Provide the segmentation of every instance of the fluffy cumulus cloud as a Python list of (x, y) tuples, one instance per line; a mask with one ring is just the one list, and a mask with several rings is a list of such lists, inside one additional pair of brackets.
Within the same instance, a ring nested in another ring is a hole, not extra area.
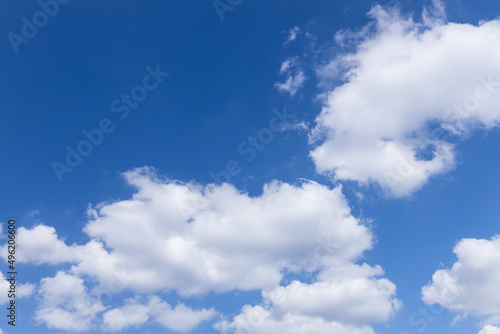
[(500, 334), (500, 327), (490, 326), (492, 325), (487, 325), (483, 327), (483, 329), (478, 333), (481, 334)]
[(96, 320), (97, 314), (105, 309), (101, 302), (97, 299), (89, 295), (82, 279), (61, 271), (54, 277), (44, 278), (41, 283), (39, 293), (41, 301), (36, 311), (35, 318), (37, 322), (46, 324), (50, 328), (63, 330), (82, 331), (92, 328), (92, 324)]
[[(255, 310), (263, 310), (265, 325), (254, 328), (254, 332), (279, 330), (301, 333), (310, 330), (322, 332), (335, 330), (352, 333), (372, 333), (370, 323), (386, 321), (399, 307), (394, 284), (384, 278), (382, 268), (358, 263), (364, 252), (372, 248), (373, 236), (366, 224), (353, 216), (340, 187), (332, 188), (307, 180), (295, 185), (275, 181), (265, 185), (260, 196), (249, 196), (228, 184), (203, 186), (195, 183), (186, 183), (160, 178), (153, 169), (145, 167), (124, 173), (126, 181), (137, 190), (130, 199), (99, 204), (89, 209), (89, 220), (84, 229), (91, 239), (86, 245), (67, 245), (50, 226), (39, 225), (29, 229), (19, 229), (19, 236), (29, 245), (22, 261), (40, 264), (69, 264), (66, 271), (41, 281), (39, 294), (40, 303), (35, 319), (53, 329), (84, 330), (101, 323), (102, 328), (113, 331), (155, 322), (174, 331), (187, 331), (217, 316), (214, 309), (194, 310), (181, 303), (171, 306), (154, 295), (162, 291), (175, 291), (181, 298), (215, 292), (262, 290), (262, 304), (246, 306), (241, 315), (217, 323), (221, 331), (238, 331), (239, 321)], [(101, 295), (125, 292), (133, 292), (139, 299), (129, 300), (121, 307), (108, 309), (98, 300)], [(284, 272), (307, 278), (281, 287)], [(92, 282), (92, 287), (84, 284), (83, 278)]]
[(338, 53), (335, 58), (318, 67), (316, 72), (324, 87), (332, 87), (326, 83), (342, 81), (335, 87), (329, 89), (324, 95), (324, 106), (317, 120), (317, 126), (309, 136), (316, 146), (309, 152), (319, 172), (328, 174), (338, 180), (352, 180), (364, 185), (371, 183), (379, 184), (391, 196), (407, 196), (420, 188), (434, 175), (443, 173), (454, 167), (456, 160), (453, 142), (463, 138), (473, 129), (478, 128), (487, 130), (498, 126), (500, 118), (500, 65), (496, 56), (500, 51), (500, 21), (494, 20), (473, 25), (447, 22), (442, 2), (434, 1), (434, 6), (424, 11), (422, 20), (416, 21), (403, 15), (396, 10), (375, 6), (369, 14), (373, 21), (359, 32), (341, 31), (335, 36), (340, 49), (349, 51)]
[(142, 325), (149, 320), (149, 309), (147, 305), (140, 305), (142, 304), (128, 302), (127, 304), (121, 307), (110, 310), (103, 314), (103, 318), (104, 328), (110, 331), (120, 331), (127, 328), (133, 326), (137, 327)]
[(181, 303), (174, 308), (154, 295), (147, 304), (142, 304), (134, 300), (129, 300), (124, 306), (107, 311), (103, 316), (103, 324), (104, 328), (110, 331), (120, 331), (129, 327), (134, 326), (138, 327), (150, 320), (156, 322), (173, 331), (180, 332), (187, 332), (193, 329), (203, 322), (212, 319), (218, 314), (213, 308), (209, 309), (194, 310)]
[[(17, 231), (17, 241), (23, 244), (22, 251), (17, 256), (17, 261), (23, 263), (30, 263), (39, 264), (43, 263), (54, 264), (73, 260), (79, 252), (77, 247), (68, 247), (64, 241), (58, 238), (55, 228), (41, 224), (36, 226), (32, 229), (28, 229), (24, 227), (19, 227)], [(6, 260), (7, 254), (6, 249), (7, 245), (2, 248), (2, 255)]]
[(246, 305), (240, 314), (229, 321), (224, 319), (215, 326), (223, 332), (236, 333), (294, 333), (298, 334), (315, 333), (374, 333), (369, 324), (386, 321), (400, 306), (400, 302), (394, 298), (396, 288), (394, 284), (385, 278), (376, 278), (384, 273), (380, 267), (371, 267), (365, 264), (361, 265), (350, 264), (345, 266), (337, 266), (324, 270), (317, 278), (316, 282), (309, 284), (294, 281), (285, 287), (281, 286), (263, 292), (264, 304), (255, 306)]
[(235, 317), (231, 323), (226, 322), (217, 323), (215, 327), (223, 333), (248, 333), (257, 334), (278, 333), (301, 334), (317, 333), (318, 334), (329, 334), (333, 333), (344, 334), (374, 334), (373, 328), (366, 326), (351, 326), (336, 322), (326, 321), (320, 317), (314, 317), (299, 315), (288, 314), (281, 318), (277, 318), (273, 315), (273, 311), (261, 306), (247, 306), (243, 308), (242, 313)]
[(35, 288), (34, 284), (27, 283), (23, 284), (16, 281), (15, 280), (16, 287), (11, 289), (12, 284), (10, 283), (14, 281), (9, 281), (10, 277), (11, 276), (5, 277), (0, 270), (0, 305), (7, 304), (10, 300), (9, 295), (9, 291), (15, 291), (15, 298), (26, 298), (31, 296)]
[(431, 304), (437, 303), (458, 314), (457, 320), (469, 315), (485, 317), (488, 324), (481, 333), (495, 333), (499, 329), (491, 325), (500, 325), (500, 288), (498, 284), (500, 280), (500, 235), (489, 240), (481, 239), (463, 239), (455, 246), (454, 251), (458, 259), (451, 269), (444, 269), (436, 271), (432, 278), (432, 282), (422, 289), (424, 303)]
[(270, 288), (282, 280), (281, 270), (285, 268), (293, 270), (301, 267), (303, 262), (312, 256), (320, 238), (332, 249), (317, 262), (319, 268), (335, 263), (347, 263), (359, 257), (363, 251), (371, 247), (372, 237), (369, 229), (351, 215), (340, 188), (331, 189), (313, 182), (305, 182), (299, 186), (275, 182), (266, 185), (259, 197), (251, 197), (228, 184), (203, 186), (158, 179), (150, 169), (146, 168), (126, 173), (126, 180), (139, 190), (131, 199), (103, 205), (91, 212), (92, 217), (85, 228), (87, 234), (111, 249), (105, 260), (108, 264), (98, 269), (87, 264), (87, 258), (72, 268), (73, 273), (92, 275), (102, 282), (108, 281), (110, 271), (119, 278), (125, 288), (138, 292), (147, 293), (161, 289), (174, 290), (184, 296), (204, 294), (210, 291), (221, 292)]

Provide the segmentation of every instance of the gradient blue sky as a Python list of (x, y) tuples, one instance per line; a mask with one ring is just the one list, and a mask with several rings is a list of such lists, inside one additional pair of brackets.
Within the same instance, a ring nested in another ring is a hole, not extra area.
[[(0, 74), (0, 126), (2, 162), (0, 166), (0, 221), (16, 218), (19, 225), (29, 228), (41, 223), (54, 227), (67, 244), (85, 244), (89, 238), (81, 231), (87, 220), (87, 205), (126, 199), (136, 190), (125, 184), (120, 174), (137, 167), (150, 166), (172, 179), (212, 183), (209, 173), (222, 170), (230, 159), (240, 162), (243, 171), (229, 180), (239, 189), (259, 196), (263, 184), (274, 179), (293, 183), (301, 177), (330, 186), (335, 184), (327, 176), (317, 173), (309, 151), (307, 130), (288, 130), (275, 133), (275, 139), (249, 163), (237, 151), (240, 143), (269, 125), (274, 108), (294, 113), (297, 120), (312, 124), (322, 108), (317, 80), (313, 78), (313, 64), (326, 55), (314, 55), (331, 43), (335, 32), (345, 29), (359, 30), (370, 21), (366, 14), (374, 5), (374, 1), (272, 1), (244, 0), (231, 12), (226, 12), (222, 22), (210, 1), (70, 1), (26, 44), (21, 44), (16, 55), (6, 35), (10, 32), (20, 33), (23, 16), (30, 17), (40, 9), (36, 1), (5, 1), (0, 4)], [(494, 129), (490, 131), (476, 131), (456, 146), (458, 165), (451, 171), (433, 178), (409, 197), (389, 198), (376, 187), (362, 187), (353, 182), (343, 182), (343, 191), (355, 217), (371, 218), (376, 242), (373, 249), (366, 252), (363, 261), (384, 268), (386, 277), (397, 285), (397, 297), (404, 305), (389, 321), (373, 325), (376, 333), (417, 333), (417, 327), (411, 325), (408, 317), (426, 306), (421, 298), (421, 288), (428, 283), (436, 270), (451, 267), (456, 260), (451, 248), (462, 238), (490, 239), (498, 232), (500, 173), (500, 133)], [(95, 129), (103, 118), (111, 119), (116, 128), (60, 183), (50, 165), (55, 161), (64, 162), (67, 145), (75, 147), (84, 137), (80, 131)], [(147, 66), (154, 67), (171, 74), (122, 121), (111, 109), (112, 102), (142, 82)], [(445, 3), (448, 22), (477, 24), (481, 20), (492, 20), (500, 15), (500, 3), (486, 0), (450, 0)], [(260, 302), (260, 291), (213, 294), (181, 300), (193, 307), (211, 307), (229, 316), (238, 314), (243, 305)], [(275, 83), (284, 79), (279, 73), (282, 62), (294, 56), (300, 56), (307, 78), (303, 86), (293, 97), (275, 88)], [(473, 317), (449, 327), (456, 314), (447, 310), (428, 323), (425, 333), (478, 333), (478, 320)], [(60, 333), (32, 321), (37, 298), (21, 299), (19, 327), (9, 329), (3, 319), (0, 325), (5, 333)], [(37, 284), (42, 277), (49, 277), (65, 266), (23, 264), (19, 266), (20, 281)], [(398, 1), (402, 13), (419, 16), (423, 9), (421, 1)], [(169, 333), (156, 323), (128, 329), (122, 333)], [(314, 37), (314, 46), (303, 32), (292, 42), (284, 45), (289, 29), (296, 26)], [(210, 323), (204, 323), (192, 333), (218, 333)], [(173, 291), (160, 294), (174, 306), (178, 297)], [(109, 305), (120, 305), (123, 298), (134, 294), (127, 291)]]

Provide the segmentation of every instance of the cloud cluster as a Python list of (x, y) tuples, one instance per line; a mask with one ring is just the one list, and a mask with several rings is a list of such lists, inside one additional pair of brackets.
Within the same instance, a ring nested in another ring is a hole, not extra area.
[(344, 82), (325, 93), (324, 107), (316, 120), (318, 125), (310, 134), (311, 142), (318, 144), (310, 153), (320, 173), (331, 174), (335, 180), (351, 180), (363, 184), (376, 183), (389, 194), (396, 197), (409, 195), (423, 186), (432, 176), (450, 170), (456, 163), (453, 141), (462, 138), (473, 129), (490, 129), (498, 126), (500, 119), (500, 64), (495, 56), (500, 53), (500, 20), (482, 22), (478, 25), (447, 23), (441, 1), (434, 1), (434, 6), (424, 11), (422, 22), (415, 22), (411, 17), (405, 17), (398, 11), (375, 6), (369, 14), (373, 21), (359, 32), (344, 31), (337, 34), (336, 39), (340, 47), (349, 50), (317, 68), (317, 74), (322, 82), (340, 81)]
[(55, 276), (42, 279), (38, 293), (40, 299), (34, 318), (38, 323), (43, 323), (49, 328), (80, 332), (99, 327), (107, 331), (120, 331), (133, 326), (138, 327), (150, 321), (156, 322), (173, 331), (186, 332), (196, 327), (202, 322), (212, 318), (218, 314), (212, 309), (193, 310), (182, 303), (173, 308), (156, 296), (150, 296), (148, 304), (142, 304), (136, 300), (127, 300), (123, 306), (108, 310), (102, 303), (99, 295), (87, 288), (84, 279), (60, 270)]
[[(103, 328), (114, 331), (154, 321), (176, 331), (186, 331), (215, 316), (217, 312), (212, 309), (195, 311), (181, 303), (174, 308), (158, 299), (154, 294), (163, 291), (175, 291), (182, 297), (240, 290), (262, 290), (264, 304), (245, 307), (249, 310), (262, 308), (269, 313), (269, 326), (292, 326), (282, 319), (301, 322), (303, 328), (331, 329), (336, 328), (353, 328), (361, 333), (370, 332), (370, 324), (387, 320), (399, 306), (394, 284), (384, 278), (381, 267), (356, 263), (373, 244), (372, 231), (361, 221), (353, 217), (340, 187), (332, 188), (310, 181), (302, 181), (297, 186), (276, 181), (265, 185), (261, 194), (252, 197), (228, 184), (203, 186), (198, 184), (162, 179), (150, 168), (144, 167), (124, 173), (125, 180), (138, 191), (129, 199), (100, 204), (89, 209), (89, 220), (84, 229), (91, 239), (86, 245), (67, 245), (50, 226), (38, 225), (31, 229), (19, 228), (18, 235), (27, 248), (19, 261), (40, 264), (70, 264), (70, 269), (42, 281), (39, 293), (41, 302), (35, 318), (51, 328), (85, 330), (101, 321)], [(104, 293), (116, 294), (125, 291), (149, 297), (149, 301), (129, 300), (121, 307), (106, 311), (98, 298)], [(295, 281), (285, 287), (281, 286), (284, 271), (304, 275), (313, 279), (311, 283)], [(218, 324), (223, 331), (237, 330), (238, 317)], [(96, 282), (93, 288), (85, 288), (83, 278)], [(288, 300), (280, 305), (277, 294)], [(55, 292), (55, 286), (65, 287)]]
[[(85, 245), (67, 244), (52, 227), (44, 225), (18, 229), (18, 239), (23, 248), (16, 261), (38, 265), (68, 265), (53, 277), (42, 278), (37, 292), (38, 302), (34, 320), (50, 328), (75, 331), (95, 329), (119, 331), (156, 322), (171, 331), (186, 332), (220, 316), (214, 327), (224, 333), (317, 333), (374, 334), (373, 324), (387, 321), (400, 307), (395, 284), (385, 278), (381, 266), (360, 263), (364, 253), (373, 247), (373, 235), (365, 222), (353, 216), (340, 186), (333, 188), (306, 180), (293, 184), (274, 181), (263, 186), (262, 194), (251, 196), (229, 184), (203, 185), (161, 178), (152, 168), (144, 167), (124, 173), (125, 181), (136, 190), (130, 199), (98, 204), (88, 209), (89, 219), (83, 230), (90, 239)], [(478, 25), (447, 23), (442, 2), (434, 0), (432, 7), (424, 9), (420, 23), (396, 11), (376, 6), (369, 12), (374, 21), (359, 32), (344, 31), (336, 35), (337, 42), (348, 51), (316, 69), (321, 85), (340, 79), (344, 82), (325, 94), (324, 106), (310, 135), (311, 142), (318, 144), (310, 153), (319, 172), (332, 175), (335, 180), (352, 180), (363, 184), (376, 183), (393, 196), (406, 196), (420, 188), (434, 175), (446, 172), (456, 164), (453, 140), (463, 138), (474, 129), (491, 129), (498, 126), (500, 119), (500, 81), (500, 64), (495, 57), (500, 53), (500, 21), (483, 22)], [(490, 240), (462, 239), (454, 249), (458, 259), (451, 269), (438, 270), (422, 292), (426, 304), (438, 304), (458, 314), (458, 319), (471, 315), (485, 318), (480, 334), (498, 334), (500, 330), (500, 240), (498, 236)], [(239, 291), (261, 291), (262, 302), (247, 305), (235, 316), (220, 315), (214, 308), (193, 309), (181, 302), (184, 297)], [(277, 89), (294, 96), (307, 79), (296, 58), (290, 58), (282, 62), (280, 72), (286, 79), (275, 84)], [(135, 295), (117, 307), (104, 304), (101, 298), (103, 294), (117, 295), (124, 292)], [(157, 296), (165, 292), (173, 292), (181, 298), (174, 307)], [(19, 286), (20, 295), (31, 295), (34, 285)], [(301, 29), (293, 26), (286, 42), (295, 40)], [(285, 284), (284, 273), (291, 273), (302, 278)], [(8, 289), (9, 284), (0, 272), (0, 292)], [(7, 302), (4, 292), (0, 304)]]
[(490, 324), (484, 328), (482, 333), (495, 333), (496, 328), (491, 325), (500, 325), (500, 288), (498, 284), (500, 280), (500, 235), (489, 240), (481, 239), (463, 239), (455, 246), (454, 251), (458, 259), (451, 269), (444, 269), (436, 271), (432, 278), (432, 282), (422, 289), (424, 303), (431, 304), (437, 303), (450, 310), (459, 314), (457, 320), (471, 315), (475, 316), (486, 317), (486, 322)]

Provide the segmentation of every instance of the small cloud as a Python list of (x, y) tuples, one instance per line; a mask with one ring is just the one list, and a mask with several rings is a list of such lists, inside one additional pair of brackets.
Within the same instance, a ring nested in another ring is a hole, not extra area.
[(436, 24), (443, 24), (447, 19), (445, 7), (444, 3), (440, 0), (432, 0), (432, 5), (428, 7), (424, 7), (423, 14), (422, 12), (423, 21), (426, 26), (433, 26)]
[(297, 37), (301, 32), (299, 27), (297, 26), (295, 26), (291, 28), (287, 31), (288, 35), (287, 38), (283, 44), (284, 45), (285, 45), (295, 40)]
[(363, 193), (356, 191), (355, 192), (355, 196), (361, 201), (365, 200), (363, 199), (365, 198)]
[(284, 74), (285, 73), (292, 67), (296, 65), (296, 60), (295, 58), (291, 58), (286, 60), (281, 64), (280, 70), (280, 74)]
[(280, 69), (280, 75), (287, 75), (287, 79), (283, 82), (279, 82), (275, 83), (275, 87), (279, 90), (284, 92), (288, 92), (293, 97), (296, 93), (302, 86), (306, 78), (303, 71), (299, 66), (298, 61), (296, 57), (293, 58), (289, 58), (282, 62)]
[(35, 288), (35, 285), (30, 283), (26, 283), (22, 284), (19, 284), (18, 286), (19, 298), (26, 298), (30, 297), (33, 293)]
[(281, 82), (275, 83), (275, 87), (280, 91), (289, 93), (292, 96), (294, 96), (298, 90), (302, 87), (304, 82), (306, 78), (302, 70), (299, 70), (297, 74), (295, 75), (289, 75), (286, 81), (285, 82)]
[(40, 210), (36, 209), (35, 210), (31, 210), (26, 214), (26, 218), (33, 218), (40, 215)]
[(306, 122), (302, 121), (301, 122), (297, 122), (290, 124), (286, 124), (283, 128), (284, 131), (296, 131), (300, 132), (305, 131), (309, 131), (310, 129), (309, 125)]
[(452, 326), (472, 315), (484, 318), (483, 325), (486, 325), (479, 334), (500, 334), (499, 328), (492, 326), (500, 324), (500, 312), (498, 296), (498, 278), (500, 274), (500, 234), (488, 239), (480, 239), (468, 238), (460, 240), (456, 245), (453, 250), (458, 259), (451, 267), (437, 270), (433, 275), (430, 283), (422, 288), (422, 300), (428, 305), (437, 304), (456, 314)]

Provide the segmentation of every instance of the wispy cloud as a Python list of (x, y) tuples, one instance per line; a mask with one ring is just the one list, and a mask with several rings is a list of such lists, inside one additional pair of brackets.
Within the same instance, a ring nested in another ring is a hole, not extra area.
[(289, 58), (282, 62), (280, 69), (280, 75), (286, 76), (286, 80), (283, 82), (279, 82), (275, 83), (275, 87), (280, 91), (288, 93), (290, 96), (294, 96), (300, 88), (302, 88), (305, 81), (306, 77), (303, 71), (300, 67), (297, 58)]
[(294, 26), (287, 31), (287, 36), (283, 44), (285, 45), (295, 40), (296, 40), (297, 37), (301, 32), (300, 28), (298, 26)]

